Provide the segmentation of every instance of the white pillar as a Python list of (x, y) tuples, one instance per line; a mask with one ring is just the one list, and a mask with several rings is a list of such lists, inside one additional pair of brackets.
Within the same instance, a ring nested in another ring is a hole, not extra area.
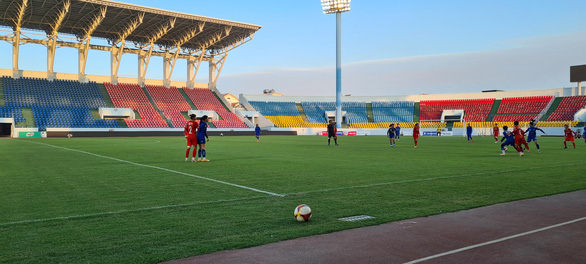
[(167, 53), (164, 58), (163, 56), (163, 68), (164, 72), (163, 77), (163, 85), (168, 88), (170, 87), (170, 73), (171, 75), (170, 68), (170, 58), (168, 58)]
[(17, 27), (14, 32), (13, 43), (13, 56), (12, 60), (13, 70), (13, 78), (20, 78), (21, 76), (18, 63), (19, 63), (19, 56), (20, 36), (20, 27)]
[(215, 84), (214, 82), (216, 74), (216, 66), (214, 57), (213, 56), (210, 59), (209, 63), (208, 61), (209, 67), (209, 76), (208, 87), (211, 91), (213, 89)]
[(187, 61), (187, 70), (186, 87), (190, 89), (193, 89), (194, 87), (194, 80), (191, 79), (193, 78), (194, 64), (195, 62), (189, 59)]
[(144, 87), (145, 83), (146, 70), (145, 65), (145, 55), (141, 52), (140, 52), (137, 57), (138, 57), (138, 82), (139, 86)]
[(47, 47), (47, 79), (50, 80), (54, 80), (56, 76), (55, 75), (53, 67), (54, 67), (54, 63), (56, 46), (56, 40), (57, 36), (53, 35), (50, 39), (48, 44)]
[(83, 41), (78, 49), (78, 78), (80, 82), (86, 83), (89, 81), (85, 73), (86, 63), (87, 65), (87, 59), (89, 48), (89, 43), (90, 39), (88, 38), (84, 44)]

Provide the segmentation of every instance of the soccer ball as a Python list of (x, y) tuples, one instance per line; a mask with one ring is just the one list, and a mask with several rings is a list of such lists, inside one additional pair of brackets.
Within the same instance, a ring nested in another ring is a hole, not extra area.
[(220, 136), (223, 136), (223, 133), (220, 133)]
[(74, 136), (71, 134), (67, 134), (68, 139), (69, 138), (72, 138)]
[(294, 211), (294, 216), (297, 221), (302, 222), (307, 222), (311, 216), (312, 215), (312, 211), (310, 207), (304, 204), (301, 204), (296, 207)]

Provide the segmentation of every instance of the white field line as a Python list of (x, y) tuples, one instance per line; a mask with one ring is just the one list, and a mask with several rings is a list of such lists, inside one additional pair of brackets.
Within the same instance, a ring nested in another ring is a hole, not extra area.
[(442, 253), (411, 261), (402, 264), (413, 264), (433, 259), (452, 254), (458, 253), (463, 251), (472, 249), (488, 245), (493, 244), (512, 239), (524, 236), (551, 229), (574, 223), (581, 221), (586, 220), (586, 217), (580, 218), (561, 223), (533, 230), (526, 232), (513, 235), (477, 244)]
[(8, 226), (22, 224), (35, 223), (52, 221), (59, 220), (67, 220), (100, 216), (114, 215), (117, 214), (129, 213), (164, 209), (182, 207), (187, 207), (197, 205), (201, 205), (219, 203), (225, 203), (243, 201), (270, 197), (268, 196), (252, 196), (254, 197), (249, 197), (208, 201), (197, 202), (181, 204), (158, 206), (150, 207), (133, 209), (93, 213), (77, 215), (69, 216), (58, 217), (39, 219), (24, 220), (4, 223), (0, 223), (0, 227), (4, 226)]
[(227, 185), (239, 188), (250, 190), (256, 192), (263, 193), (275, 196), (283, 197), (285, 195), (266, 191), (254, 188), (222, 181), (183, 172), (168, 169), (160, 167), (142, 164), (120, 159), (101, 155), (85, 151), (58, 146), (39, 142), (33, 141), (27, 141), (19, 140), (17, 141), (28, 142), (38, 144), (60, 149), (77, 152), (98, 157), (117, 161), (134, 165), (144, 167), (160, 170), (168, 172), (187, 176), (209, 181)]
[(558, 165), (539, 167), (531, 167), (527, 168), (496, 171), (474, 173), (448, 176), (435, 177), (416, 179), (397, 181), (378, 183), (362, 185), (347, 186), (343, 187), (322, 189), (305, 191), (301, 192), (290, 193), (284, 194), (288, 196), (291, 195), (296, 195), (312, 193), (326, 192), (344, 190), (348, 189), (363, 188), (367, 188), (381, 186), (406, 183), (417, 182), (430, 181), (446, 179), (459, 178), (491, 174), (497, 174), (517, 172), (531, 170), (548, 168), (563, 167), (571, 166), (581, 164), (579, 163), (574, 163), (572, 164), (568, 164)]

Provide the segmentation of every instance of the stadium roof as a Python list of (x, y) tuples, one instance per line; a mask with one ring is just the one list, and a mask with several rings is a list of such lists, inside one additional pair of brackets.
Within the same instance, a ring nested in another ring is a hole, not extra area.
[(224, 52), (241, 44), (252, 37), (261, 26), (171, 11), (105, 0), (0, 0), (0, 26), (7, 26), (15, 29), (19, 26), (24, 29), (39, 30), (44, 31), (48, 36), (52, 32), (71, 34), (75, 35), (79, 39), (83, 39), (89, 36), (105, 39), (114, 44), (123, 40), (132, 42), (139, 46), (147, 46), (151, 43), (160, 48), (170, 50), (179, 47), (184, 52), (206, 51), (211, 54)]

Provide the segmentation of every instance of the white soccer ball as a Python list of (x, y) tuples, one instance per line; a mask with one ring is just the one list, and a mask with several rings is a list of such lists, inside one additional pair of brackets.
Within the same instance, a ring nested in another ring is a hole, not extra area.
[(69, 138), (72, 138), (74, 136), (71, 134), (67, 134), (68, 139)]
[(223, 133), (220, 133), (220, 136), (223, 136)]
[(310, 207), (304, 204), (301, 204), (296, 207), (294, 211), (294, 216), (297, 221), (302, 222), (307, 222), (311, 216), (312, 215), (312, 211)]

